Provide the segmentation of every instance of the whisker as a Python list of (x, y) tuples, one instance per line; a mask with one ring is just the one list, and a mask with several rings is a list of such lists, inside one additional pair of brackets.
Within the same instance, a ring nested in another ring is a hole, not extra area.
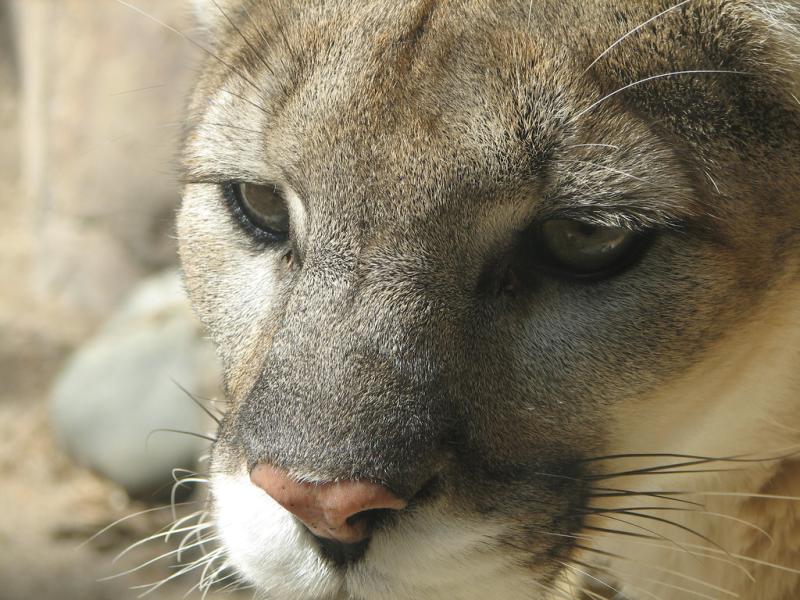
[(619, 151), (620, 147), (612, 144), (600, 143), (585, 143), (581, 144), (575, 144), (567, 146), (567, 148), (577, 148), (592, 147), (596, 147), (612, 149)]
[(155, 85), (152, 85), (126, 90), (121, 91), (110, 94), (110, 97), (116, 97), (149, 91), (157, 89), (161, 89), (165, 87), (165, 84), (159, 84)]
[(224, 123), (214, 122), (207, 122), (206, 124), (214, 126), (221, 128), (234, 130), (238, 131), (242, 131), (259, 135), (263, 135), (262, 131), (255, 130), (239, 126)]
[(132, 589), (139, 589), (150, 588), (146, 591), (138, 597), (140, 598), (144, 597), (156, 591), (168, 583), (204, 565), (208, 560), (212, 560), (214, 556), (223, 553), (221, 548), (213, 553), (185, 566), (172, 575), (162, 580), (156, 584), (133, 586)]
[[(228, 94), (237, 98), (254, 107), (260, 111), (264, 114), (268, 116), (270, 115), (270, 111), (263, 105), (253, 101), (245, 96), (238, 94), (227, 89), (221, 89), (220, 91)], [(217, 420), (214, 416), (211, 417)]]
[(198, 523), (202, 522), (202, 520), (207, 513), (203, 510), (200, 510), (179, 519), (176, 519), (167, 531), (170, 532), (170, 536), (164, 539), (168, 542), (172, 534), (180, 533), (178, 530), (182, 528), (185, 523), (187, 523), (193, 519), (197, 519)]
[(217, 581), (217, 585), (218, 584), (225, 580), (233, 578), (234, 581), (223, 587), (219, 591), (223, 593), (228, 592), (233, 592), (245, 590), (254, 588), (253, 586), (245, 583), (241, 580), (236, 572), (233, 572), (228, 575), (224, 577)]
[[(611, 460), (648, 458), (675, 458), (698, 462), (684, 463), (681, 464), (700, 464), (712, 462), (751, 463), (768, 462), (788, 459), (797, 456), (800, 452), (796, 443), (792, 445), (775, 451), (781, 453), (773, 456), (758, 458), (751, 453), (746, 454), (718, 457), (711, 457), (699, 455), (670, 453), (632, 453), (616, 454), (593, 457), (582, 459), (577, 462), (586, 463)], [(678, 464), (667, 466), (679, 466)]]
[[(691, 460), (685, 460), (681, 462), (676, 462), (663, 465), (658, 465), (609, 473), (595, 476), (590, 476), (589, 479), (598, 480), (606, 479), (631, 475), (636, 475), (661, 472), (668, 469), (679, 469), (683, 467), (697, 466), (717, 462), (731, 462), (731, 460), (702, 457), (684, 457)], [(634, 458), (632, 456), (624, 458)]]
[(297, 56), (294, 51), (287, 37), (282, 23), (277, 14), (275, 10), (274, 4), (271, 2), (267, 2), (268, 5), (273, 17), (274, 18), (277, 30), (282, 39), (285, 46), (290, 56), (295, 63), (299, 63)]
[[(271, 42), (267, 37), (263, 29), (252, 16), (246, 3), (242, 7), (243, 12), (249, 22), (252, 24), (265, 48), (269, 48), (271, 46)], [(275, 76), (276, 79), (281, 87), (282, 93), (286, 96), (288, 95), (284, 84)], [(286, 69), (286, 64), (278, 54), (280, 61)], [(275, 14), (273, 6), (273, 17)], [(280, 29), (280, 25), (278, 22), (277, 25)], [(274, 73), (270, 68), (270, 72), (274, 74)]]
[(611, 488), (593, 488), (603, 493), (589, 493), (589, 498), (603, 498), (626, 497), (650, 497), (698, 507), (705, 508), (705, 504), (684, 499), (672, 497), (669, 492), (640, 492), (625, 490), (618, 490)]
[(562, 159), (555, 162), (567, 163), (583, 164), (611, 172), (616, 174), (625, 176), (637, 181), (645, 183), (649, 181), (622, 170), (589, 161), (574, 159)]
[(708, 600), (717, 600), (715, 597), (692, 589), (664, 582), (656, 579), (650, 578), (633, 573), (622, 571), (608, 567), (578, 561), (574, 561), (575, 563), (590, 569), (597, 569), (614, 575), (633, 578), (647, 583), (651, 583), (659, 586), (678, 591), (684, 592), (691, 595)]
[[(216, 415), (194, 394), (181, 384), (175, 379), (171, 378), (172, 383), (175, 385), (210, 418), (219, 425), (221, 424), (221, 419)], [(231, 92), (226, 92), (243, 99), (245, 98)]]
[(800, 501), (800, 497), (796, 496), (789, 496), (766, 494), (756, 494), (733, 492), (690, 492), (674, 492), (678, 494), (718, 497), (736, 497), (762, 499), (797, 502)]
[[(172, 512), (173, 520), (174, 522), (178, 519), (176, 509), (175, 511), (177, 493), (180, 488), (187, 483), (192, 483), (209, 484), (209, 479), (201, 477), (196, 473), (193, 473), (185, 469), (175, 468), (172, 472), (174, 483), (171, 488), (170, 493), (170, 504), (173, 508)], [(188, 477), (179, 478), (177, 473), (186, 473)]]
[[(116, 564), (120, 559), (129, 554), (135, 549), (153, 541), (163, 538), (163, 542), (168, 542), (170, 537), (175, 534), (188, 531), (196, 531), (198, 528), (197, 524), (190, 527), (162, 532), (157, 533), (142, 539), (130, 545), (121, 552), (112, 560), (112, 564)], [(202, 528), (208, 528), (208, 525)]]
[(595, 65), (626, 39), (656, 20), (683, 6), (693, 0), (684, 0), (652, 17), (634, 28), (622, 36), (613, 43), (605, 50), (584, 70), (584, 74), (590, 70)]
[[(614, 521), (642, 530), (655, 537), (647, 539), (659, 539), (675, 545), (682, 549), (684, 548), (681, 544), (671, 539), (648, 528), (615, 516), (611, 516), (610, 514), (601, 514), (600, 517)], [(607, 533), (614, 533), (614, 530), (608, 530)], [(714, 543), (709, 541), (709, 543)]]
[(654, 565), (648, 564), (617, 554), (592, 548), (580, 546), (575, 546), (582, 550), (603, 556), (632, 563), (641, 568), (649, 569), (669, 575), (695, 583), (724, 594), (734, 598), (740, 598), (739, 594), (717, 586), (708, 582), (677, 571)]
[(239, 27), (235, 24), (228, 14), (219, 4), (216, 0), (210, 0), (216, 8), (222, 15), (248, 47), (255, 55), (273, 77), (277, 78), (269, 63), (266, 60), (264, 56), (258, 49), (254, 47), (250, 40), (246, 37)]
[(261, 90), (256, 83), (240, 70), (235, 68), (213, 52), (198, 42), (179, 30), (150, 14), (138, 7), (123, 0), (114, 0), (118, 3), (139, 14), (179, 36), (225, 67), (232, 73), (237, 75), (252, 87), (260, 92)]
[(209, 524), (205, 522), (205, 520), (209, 513), (205, 513), (199, 517), (196, 530), (187, 532), (183, 537), (177, 548), (178, 550), (176, 557), (178, 561), (182, 560), (183, 553), (187, 550), (190, 542), (193, 538), (199, 542), (201, 551), (207, 553), (205, 546), (205, 542), (201, 535), (204, 530), (209, 527), (213, 527), (213, 524)]
[(636, 507), (629, 507), (606, 509), (598, 509), (594, 514), (600, 514), (607, 511), (612, 513), (629, 514), (635, 515), (639, 511), (648, 510), (692, 513), (718, 517), (739, 523), (761, 534), (769, 540), (771, 544), (774, 544), (774, 539), (767, 531), (752, 523), (728, 514), (705, 510), (679, 508), (673, 507), (642, 506)]
[(586, 525), (583, 529), (610, 534), (651, 540), (664, 540), (663, 537), (656, 535), (650, 535), (610, 528)]
[(594, 592), (585, 588), (581, 588), (580, 592), (588, 596), (593, 600), (607, 600), (609, 599), (605, 598)]
[(146, 445), (150, 443), (151, 437), (156, 434), (163, 433), (169, 433), (193, 437), (214, 443), (218, 440), (214, 437), (208, 435), (182, 430), (166, 428), (160, 428), (151, 431), (146, 438)]
[[(619, 534), (633, 537), (638, 539), (627, 540), (626, 544), (669, 550), (675, 552), (681, 552), (693, 557), (707, 559), (730, 566), (738, 570), (754, 584), (756, 580), (752, 573), (733, 559), (744, 560), (746, 557), (731, 555), (732, 559), (718, 554), (727, 554), (723, 551), (693, 544), (685, 543), (686, 549), (672, 542), (668, 544), (658, 543), (659, 539), (652, 536), (647, 536), (620, 530), (611, 530), (589, 526), (585, 526), (584, 529), (593, 530), (603, 533)], [(578, 534), (565, 534), (535, 529), (534, 532), (544, 535), (572, 539), (592, 543), (602, 543), (602, 538), (594, 535)], [(591, 549), (577, 544), (573, 547), (589, 550)], [(711, 556), (705, 552), (714, 552)], [(602, 554), (604, 551), (597, 550)]]
[(590, 476), (585, 479), (592, 481), (601, 481), (626, 477), (632, 477), (646, 475), (668, 475), (691, 474), (706, 474), (736, 472), (741, 472), (745, 469), (739, 468), (698, 469), (659, 470), (670, 468), (668, 466), (657, 468), (646, 468), (639, 470), (634, 470), (627, 472), (622, 472), (605, 475)]
[[(573, 570), (592, 580), (611, 591), (618, 595), (621, 595), (621, 591), (612, 586), (606, 582), (601, 580), (588, 572), (578, 568), (573, 565), (562, 562), (558, 562), (563, 566), (571, 570)], [(586, 591), (585, 589), (582, 591)]]
[[(748, 563), (755, 564), (790, 573), (797, 575), (800, 575), (800, 569), (778, 564), (747, 556), (733, 553), (726, 553), (730, 556), (734, 558)], [(715, 548), (709, 548), (701, 545), (691, 544), (686, 544), (691, 548), (693, 548), (707, 552), (718, 554), (725, 551), (721, 551)]]
[[(615, 514), (624, 514), (633, 517), (662, 523), (682, 530), (693, 535), (714, 546), (724, 551), (724, 548), (710, 538), (696, 531), (691, 528), (676, 522), (663, 518), (652, 515), (645, 515), (640, 513), (621, 510), (614, 513)], [(604, 517), (609, 518), (609, 515), (601, 513)]]
[[(646, 595), (654, 600), (665, 600), (657, 595), (647, 590), (628, 584), (627, 587), (630, 591), (634, 591), (640, 594)], [(585, 587), (580, 589), (585, 593), (590, 593), (591, 597), (598, 598), (601, 600), (609, 600), (608, 598), (604, 597), (599, 594), (586, 589)], [(622, 597), (621, 591), (618, 596), (615, 596), (614, 600), (618, 600), (617, 599)], [(577, 569), (578, 568), (573, 565), (573, 568)]]
[(213, 570), (211, 579), (207, 579), (209, 572), (211, 568), (215, 563), (218, 558), (222, 557), (222, 553), (211, 560), (207, 562), (200, 575), (201, 590), (204, 590), (202, 598), (203, 597), (204, 599), (208, 591), (213, 584), (213, 573), (217, 573)]
[[(98, 580), (102, 582), (116, 579), (139, 571), (153, 564), (177, 554), (179, 550), (173, 550), (162, 554), (141, 564), (138, 566), (123, 572)], [(213, 536), (206, 539), (205, 541), (211, 541), (215, 539), (219, 539), (219, 536)], [(197, 547), (201, 544), (197, 543), (186, 548), (187, 550), (194, 547)]]
[[(171, 508), (170, 506), (162, 506), (139, 511), (116, 520), (112, 523), (106, 526), (79, 545), (76, 549), (81, 549), (92, 542), (96, 539), (115, 527), (129, 520), (145, 515)], [(199, 504), (199, 501), (187, 502), (181, 503), (177, 506), (183, 506)]]
[(667, 73), (663, 73), (647, 77), (626, 85), (606, 95), (579, 112), (573, 117), (572, 122), (577, 121), (588, 113), (608, 100), (629, 89), (657, 80), (672, 77), (687, 75), (714, 74), (752, 75), (749, 73), (740, 71), (730, 70), (698, 69), (694, 70), (675, 71)]
[[(718, 554), (725, 554), (722, 551), (693, 544), (686, 543), (687, 548), (683, 549), (672, 545), (657, 543), (657, 541), (644, 541), (640, 539), (638, 540), (627, 540), (627, 544), (643, 546), (669, 550), (674, 552), (679, 551), (691, 556), (707, 559), (726, 564), (735, 568), (744, 574), (753, 584), (756, 580), (751, 572), (734, 560), (722, 556), (714, 555), (709, 555), (699, 551), (700, 549)], [(598, 542), (601, 540), (596, 536), (582, 536), (582, 539), (593, 542)], [(735, 555), (730, 555), (734, 558), (741, 559)], [(558, 534), (549, 534), (552, 535), (560, 535)], [(688, 549), (693, 548), (693, 550)]]
[(706, 169), (704, 173), (709, 180), (712, 184), (717, 194), (721, 194), (722, 193), (720, 188), (716, 181), (712, 176)]

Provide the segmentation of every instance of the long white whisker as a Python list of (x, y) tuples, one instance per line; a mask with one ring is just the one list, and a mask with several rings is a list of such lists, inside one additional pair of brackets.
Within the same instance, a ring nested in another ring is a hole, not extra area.
[[(214, 585), (218, 584), (222, 580), (218, 579), (219, 576), (228, 566), (227, 562), (223, 561), (223, 564), (218, 568), (207, 576), (206, 575), (205, 568), (201, 578), (201, 582), (203, 590), (202, 598), (205, 599), (208, 593)], [(209, 565), (213, 564), (213, 560)]]
[[(178, 530), (182, 529), (185, 523), (187, 523), (193, 519), (197, 519), (198, 523), (202, 522), (202, 520), (207, 511), (204, 510), (199, 510), (174, 521), (172, 525), (166, 531), (171, 534), (176, 533), (181, 533)], [(169, 541), (169, 537), (167, 537), (165, 541)]]
[(595, 576), (586, 571), (582, 570), (575, 566), (567, 563), (561, 562), (560, 564), (565, 567), (569, 569), (577, 572), (594, 581), (604, 587), (608, 589), (618, 595), (622, 595), (620, 591), (609, 584), (601, 580)]
[(800, 497), (796, 496), (789, 496), (765, 494), (756, 494), (733, 492), (675, 492), (676, 494), (680, 494), (707, 497), (732, 497), (749, 498), (773, 500), (783, 501), (800, 502)]
[[(739, 560), (750, 563), (769, 567), (778, 570), (798, 575), (800, 575), (800, 569), (777, 564), (747, 556), (733, 553), (731, 556)], [(688, 544), (689, 548), (694, 548), (708, 552), (719, 554), (721, 551), (717, 549), (695, 544)]]
[(717, 586), (706, 581), (680, 572), (655, 565), (645, 563), (620, 555), (591, 548), (582, 548), (583, 550), (604, 556), (609, 556), (615, 559), (631, 563), (642, 569), (648, 569), (665, 574), (694, 583), (695, 583), (734, 598), (739, 598), (739, 594), (727, 589)]
[(607, 598), (605, 598), (594, 592), (585, 588), (581, 588), (580, 592), (588, 596), (593, 600), (607, 600)]
[(232, 73), (236, 74), (257, 91), (261, 92), (259, 86), (242, 72), (226, 62), (207, 48), (181, 31), (150, 14), (138, 7), (123, 0), (114, 0), (120, 4), (150, 20), (182, 38), (224, 66)]
[[(188, 531), (194, 532), (199, 530), (198, 525), (191, 525), (193, 526), (173, 531), (161, 532), (142, 539), (132, 544), (121, 552), (112, 560), (112, 564), (116, 564), (121, 558), (127, 555), (135, 549), (160, 538), (167, 542), (172, 534)], [(207, 528), (212, 525), (206, 525), (199, 527), (203, 528)]]
[[(108, 581), (134, 573), (149, 566), (169, 557), (177, 554), (179, 550), (173, 550), (151, 559), (136, 567), (114, 575), (99, 580), (102, 581)], [(212, 536), (204, 540), (205, 543), (219, 538), (219, 536)], [(200, 542), (186, 548), (185, 550), (195, 547), (200, 546)]]
[(639, 516), (636, 511), (652, 511), (675, 512), (691, 513), (717, 517), (735, 522), (743, 525), (761, 534), (769, 540), (771, 544), (774, 544), (774, 538), (767, 531), (755, 524), (737, 517), (723, 513), (701, 509), (682, 508), (672, 507), (643, 506), (639, 507), (632, 507), (628, 508), (624, 507), (616, 509), (607, 509), (610, 511), (633, 516)]
[(689, 588), (668, 583), (655, 579), (642, 576), (637, 574), (606, 567), (601, 565), (578, 563), (579, 564), (585, 564), (587, 567), (600, 570), (614, 575), (633, 578), (648, 583), (652, 583), (662, 587), (686, 593), (707, 600), (717, 600), (715, 597)]
[[(172, 575), (155, 584), (135, 586), (131, 589), (139, 589), (150, 588), (139, 596), (140, 599), (158, 590), (169, 582), (182, 576), (204, 565), (209, 560), (213, 560), (218, 554), (213, 554), (202, 558), (185, 566)], [(222, 553), (222, 549), (220, 549), (215, 553)]]
[[(658, 543), (657, 541), (637, 540), (628, 540), (625, 544), (643, 546), (669, 550), (675, 552), (681, 552), (688, 555), (711, 560), (732, 566), (744, 574), (753, 584), (756, 580), (750, 571), (730, 558), (722, 556), (711, 556), (698, 550), (704, 550), (718, 554), (726, 554), (722, 551), (694, 544), (685, 544), (688, 548), (682, 548), (669, 544)], [(586, 540), (595, 543), (599, 542), (602, 539), (598, 536), (560, 534), (541, 531), (542, 534)], [(741, 557), (732, 556), (737, 559), (741, 559)]]
[(196, 529), (185, 534), (178, 546), (178, 550), (177, 559), (178, 561), (182, 560), (182, 553), (186, 550), (189, 543), (192, 538), (196, 539), (197, 541), (201, 542), (200, 548), (205, 553), (207, 552), (205, 548), (201, 533), (204, 529), (215, 526), (212, 524), (208, 524), (204, 522), (207, 515), (207, 513), (201, 516)]
[(587, 72), (596, 64), (616, 47), (626, 39), (656, 20), (692, 1), (693, 0), (683, 0), (683, 1), (665, 10), (649, 19), (626, 33), (613, 43), (605, 50), (584, 70), (584, 74)]
[[(171, 508), (171, 506), (164, 506), (143, 510), (121, 518), (106, 526), (78, 546), (78, 549), (82, 548), (118, 525), (122, 523), (137, 517)], [(180, 503), (178, 506), (185, 506), (200, 503), (196, 501)]]
[(583, 164), (604, 170), (633, 179), (640, 182), (647, 183), (647, 180), (622, 170), (603, 165), (589, 161), (577, 159), (562, 159), (557, 162), (574, 163)]
[(575, 144), (567, 146), (567, 148), (577, 148), (592, 147), (596, 147), (612, 149), (619, 151), (620, 147), (612, 144), (598, 143), (585, 143), (581, 144)]
[(650, 76), (632, 83), (626, 85), (608, 94), (579, 112), (572, 118), (572, 122), (575, 122), (594, 109), (608, 100), (625, 91), (652, 81), (676, 76), (702, 74), (725, 74), (748, 75), (750, 74), (745, 72), (732, 70), (713, 70), (700, 69), (694, 70), (677, 71)]

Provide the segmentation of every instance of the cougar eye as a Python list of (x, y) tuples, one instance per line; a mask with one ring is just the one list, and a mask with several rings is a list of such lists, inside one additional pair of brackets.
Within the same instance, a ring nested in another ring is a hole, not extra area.
[(642, 235), (627, 228), (594, 225), (575, 220), (555, 219), (538, 224), (536, 234), (536, 243), (546, 262), (554, 268), (575, 276), (586, 277), (606, 275), (628, 264), (635, 256), (641, 247)]
[(290, 226), (290, 216), (287, 203), (279, 188), (273, 185), (261, 185), (246, 183), (231, 184), (237, 207), (250, 225), (277, 240), (284, 240), (288, 237)]

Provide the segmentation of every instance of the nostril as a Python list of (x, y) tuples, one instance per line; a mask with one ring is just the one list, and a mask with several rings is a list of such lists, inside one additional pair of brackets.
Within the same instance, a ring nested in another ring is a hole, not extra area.
[(318, 484), (297, 481), (287, 472), (267, 464), (259, 464), (251, 471), (251, 480), (288, 511), (295, 515), (314, 535), (346, 544), (357, 544), (369, 538), (375, 523), (382, 513), (402, 510), (407, 507), (407, 502), (382, 485), (367, 481), (337, 481)]
[(370, 529), (374, 526), (376, 522), (380, 520), (393, 511), (389, 509), (369, 509), (357, 513), (347, 518), (346, 523), (351, 526), (356, 526), (360, 523), (365, 523), (369, 525)]

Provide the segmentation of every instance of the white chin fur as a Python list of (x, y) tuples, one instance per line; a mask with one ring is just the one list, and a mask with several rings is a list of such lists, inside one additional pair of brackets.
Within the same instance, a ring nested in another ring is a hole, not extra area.
[(334, 599), (343, 585), (343, 578), (319, 554), (309, 542), (308, 535), (292, 516), (263, 491), (252, 484), (246, 475), (233, 476), (218, 476), (213, 479), (213, 493), (215, 498), (217, 526), (231, 561), (246, 579), (269, 598), (278, 598), (287, 600)]
[(285, 600), (484, 600), (488, 598), (529, 599), (542, 589), (531, 570), (518, 565), (523, 564), (515, 551), (500, 551), (494, 542), (505, 528), (490, 522), (469, 521), (440, 513), (433, 508), (418, 511), (387, 532), (376, 532), (364, 559), (345, 572), (338, 570), (322, 558), (310, 537), (291, 515), (250, 482), (245, 474), (215, 476), (213, 483), (218, 527), (231, 561), (264, 597)]

